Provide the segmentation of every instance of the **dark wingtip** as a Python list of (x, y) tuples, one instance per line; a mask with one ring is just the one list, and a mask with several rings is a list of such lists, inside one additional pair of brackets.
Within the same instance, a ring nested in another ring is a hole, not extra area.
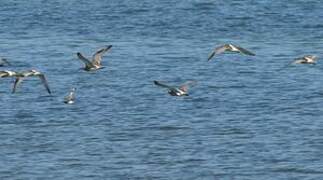
[(79, 52), (76, 53), (76, 54), (78, 58), (81, 58), (82, 56), (83, 55)]
[(215, 56), (215, 52), (213, 51), (208, 57), (208, 61), (209, 61)]
[(112, 45), (107, 45), (106, 47), (106, 51), (111, 49), (112, 47)]
[(244, 54), (251, 56), (255, 56), (256, 54), (252, 52), (248, 51)]
[(155, 85), (159, 84), (159, 82), (155, 80), (153, 81)]

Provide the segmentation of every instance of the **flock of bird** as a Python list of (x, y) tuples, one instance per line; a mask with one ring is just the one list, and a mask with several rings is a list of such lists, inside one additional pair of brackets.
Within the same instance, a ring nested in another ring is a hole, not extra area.
[[(33, 69), (31, 70), (19, 72), (7, 70), (0, 71), (0, 78), (10, 77), (14, 77), (15, 79), (12, 91), (12, 94), (16, 92), (18, 87), (25, 78), (30, 77), (38, 77), (41, 81), (49, 94), (52, 94), (45, 76), (42, 72)], [(76, 53), (77, 57), (85, 64), (83, 70), (88, 71), (95, 71), (104, 68), (101, 63), (103, 55), (111, 49), (113, 45), (109, 45), (102, 48), (95, 52), (91, 59), (85, 57), (79, 52)], [(256, 56), (253, 52), (239, 46), (231, 44), (225, 44), (215, 48), (208, 57), (208, 61), (212, 60), (213, 57), (220, 54), (229, 53), (236, 53), (251, 56)], [(160, 87), (167, 89), (168, 93), (173, 96), (188, 96), (188, 89), (198, 83), (195, 81), (188, 81), (183, 84), (179, 86), (171, 86), (159, 81), (154, 81), (154, 84)], [(289, 66), (293, 64), (315, 64), (317, 60), (317, 56), (311, 55), (306, 55), (302, 57), (297, 58), (286, 66), (281, 69)], [(76, 88), (72, 88), (68, 95), (64, 97), (64, 103), (69, 104), (73, 104), (75, 101), (75, 94)], [(0, 66), (11, 66), (10, 62), (4, 58), (0, 58)]]
[[(256, 55), (252, 52), (246, 49), (236, 45), (230, 44), (225, 44), (215, 48), (210, 54), (208, 57), (208, 61), (209, 61), (216, 55), (222, 54), (225, 53), (233, 53), (251, 56), (255, 56)], [(188, 96), (188, 90), (189, 86), (193, 86), (197, 83), (193, 81), (189, 81), (177, 87), (175, 86), (170, 86), (162, 83), (158, 81), (154, 81), (154, 84), (161, 87), (168, 89), (168, 93), (173, 96)], [(305, 56), (297, 58), (286, 66), (280, 69), (281, 70), (293, 64), (315, 64), (317, 60), (317, 56), (311, 55), (305, 55)]]
[[(19, 72), (7, 70), (0, 71), (0, 78), (10, 77), (14, 77), (15, 79), (12, 91), (12, 94), (16, 92), (18, 87), (25, 78), (30, 77), (38, 77), (41, 81), (45, 87), (48, 93), (52, 94), (45, 76), (43, 73), (33, 69), (31, 70)], [(92, 58), (93, 59), (89, 59), (84, 56), (79, 52), (77, 52), (77, 55), (80, 60), (84, 63), (84, 68), (82, 68), (86, 71), (93, 71), (104, 68), (101, 64), (102, 58), (102, 56), (112, 48), (112, 44), (108, 46), (104, 47), (95, 52)], [(68, 95), (64, 97), (64, 103), (69, 104), (73, 104), (75, 101), (75, 92), (76, 88), (72, 88), (72, 89)], [(11, 65), (7, 59), (1, 57), (0, 62), (0, 66)]]

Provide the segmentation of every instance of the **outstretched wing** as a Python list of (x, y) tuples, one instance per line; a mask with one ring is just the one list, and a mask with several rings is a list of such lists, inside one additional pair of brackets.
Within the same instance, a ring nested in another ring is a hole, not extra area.
[(161, 87), (169, 89), (175, 88), (174, 87), (164, 84), (158, 81), (154, 81), (154, 84)]
[(280, 71), (289, 67), (292, 65), (297, 64), (301, 64), (306, 62), (307, 61), (301, 58), (297, 58), (295, 59), (291, 62), (290, 62), (281, 68), (277, 70)]
[(180, 89), (186, 92), (187, 90), (188, 92), (188, 88), (191, 87), (195, 86), (197, 83), (196, 81), (188, 81), (186, 82), (179, 87), (179, 89)]
[(98, 50), (93, 56), (93, 58), (92, 62), (95, 66), (96, 65), (100, 66), (101, 64), (103, 54), (107, 52), (108, 51), (112, 48), (112, 45), (108, 45), (110, 46), (107, 46)]
[(86, 58), (79, 52), (77, 52), (77, 55), (80, 60), (84, 63), (86, 67), (93, 67), (93, 65), (90, 61), (90, 60)]
[(51, 94), (51, 92), (47, 81), (45, 77), (46, 76), (42, 74), (40, 75), (39, 76), (39, 77), (46, 89), (49, 94)]
[(214, 49), (211, 53), (208, 58), (208, 61), (210, 61), (213, 57), (214, 56), (218, 54), (220, 54), (228, 50), (228, 49), (227, 45), (224, 45), (220, 46)]
[(8, 77), (8, 73), (5, 71), (0, 71), (0, 78), (4, 77)]
[(10, 72), (11, 71), (0, 71), (0, 78), (7, 77), (9, 77), (11, 75)]
[(255, 56), (255, 54), (246, 49), (243, 48), (238, 46), (235, 46), (240, 52), (241, 53), (246, 55)]
[(15, 93), (17, 88), (21, 83), (24, 79), (25, 78), (20, 77), (16, 77), (13, 88), (12, 93)]
[(294, 61), (289, 64), (301, 64), (306, 62), (306, 60), (302, 59), (295, 59)]

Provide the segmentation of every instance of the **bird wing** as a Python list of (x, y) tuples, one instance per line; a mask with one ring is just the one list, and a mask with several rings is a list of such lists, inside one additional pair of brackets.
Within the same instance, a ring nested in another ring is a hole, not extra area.
[(183, 90), (184, 91), (188, 91), (188, 88), (193, 86), (197, 84), (197, 82), (195, 81), (188, 81), (186, 82), (179, 87), (179, 89)]
[(12, 93), (15, 93), (17, 88), (21, 83), (24, 79), (23, 77), (16, 77), (13, 88)]
[(8, 77), (9, 75), (10, 74), (6, 71), (0, 71), (0, 78), (4, 77)]
[(220, 46), (216, 48), (212, 51), (208, 57), (208, 61), (210, 61), (213, 56), (217, 54), (220, 54), (228, 50), (228, 49), (227, 45), (223, 45), (221, 46)]
[(77, 55), (80, 60), (84, 63), (86, 67), (93, 67), (93, 65), (90, 60), (86, 58), (79, 52), (77, 52)]
[(310, 62), (315, 63), (317, 59), (317, 56), (307, 55), (303, 57), (304, 61), (305, 59), (306, 61), (312, 63)]
[(301, 58), (297, 58), (295, 59), (293, 60), (295, 61), (290, 62), (286, 65), (279, 69), (277, 70), (280, 71), (289, 67), (294, 64), (299, 64), (304, 63), (307, 61)]
[(293, 64), (298, 64), (304, 63), (308, 62), (304, 59), (296, 59), (292, 62), (290, 63)]
[(49, 94), (51, 94), (51, 92), (47, 81), (44, 74), (40, 74), (42, 75), (39, 75), (39, 77), (45, 87)]
[(169, 89), (173, 89), (174, 87), (167, 85), (158, 81), (154, 81), (154, 84), (161, 87)]
[(255, 56), (255, 54), (251, 52), (250, 51), (238, 46), (233, 46), (236, 48), (240, 51), (240, 53), (247, 55), (254, 56)]
[(95, 54), (94, 52), (92, 63), (96, 65), (99, 65), (100, 67), (101, 63), (103, 54), (107, 52), (108, 50), (112, 48), (112, 45), (108, 45), (110, 46), (107, 46), (98, 50), (98, 52), (97, 50)]

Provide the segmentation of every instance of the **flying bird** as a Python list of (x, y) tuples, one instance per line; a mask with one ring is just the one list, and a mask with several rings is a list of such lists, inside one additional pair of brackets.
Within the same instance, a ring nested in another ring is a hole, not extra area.
[(75, 101), (75, 92), (76, 88), (72, 88), (68, 95), (64, 97), (64, 103), (69, 104), (73, 104)]
[(318, 56), (312, 55), (305, 55), (305, 56), (294, 59), (294, 60), (285, 66), (277, 70), (280, 71), (294, 64), (311, 64), (315, 65), (317, 60), (318, 60)]
[(160, 82), (161, 81), (154, 81), (154, 84), (161, 87), (168, 89), (168, 93), (173, 96), (186, 96), (190, 95), (188, 93), (188, 89), (190, 86), (194, 86), (196, 83), (196, 81), (188, 81), (178, 87), (174, 86), (170, 86)]
[(29, 77), (33, 77), (34, 76), (39, 77), (39, 78), (45, 87), (48, 93), (51, 94), (51, 92), (47, 81), (44, 74), (38, 71), (34, 70), (28, 70), (30, 71), (26, 71), (18, 73), (17, 72), (14, 76), (16, 77), (16, 80), (15, 80), (13, 88), (12, 93), (15, 93), (17, 89), (17, 88), (25, 78)]
[(304, 56), (299, 58), (293, 59), (295, 60), (291, 63), (294, 64), (316, 64), (316, 62), (318, 58), (317, 56), (313, 55), (306, 55)]
[(97, 70), (103, 68), (101, 64), (102, 58), (103, 55), (112, 48), (112, 45), (105, 46), (107, 47), (102, 48), (95, 52), (91, 60), (85, 57), (79, 52), (77, 52), (77, 55), (80, 60), (85, 64), (84, 69), (86, 71), (92, 71)]
[(217, 47), (211, 52), (208, 58), (208, 62), (209, 61), (216, 55), (228, 52), (234, 53), (238, 53), (251, 56), (255, 56), (255, 54), (251, 52), (250, 51), (238, 46), (231, 44), (224, 44), (224, 45)]

